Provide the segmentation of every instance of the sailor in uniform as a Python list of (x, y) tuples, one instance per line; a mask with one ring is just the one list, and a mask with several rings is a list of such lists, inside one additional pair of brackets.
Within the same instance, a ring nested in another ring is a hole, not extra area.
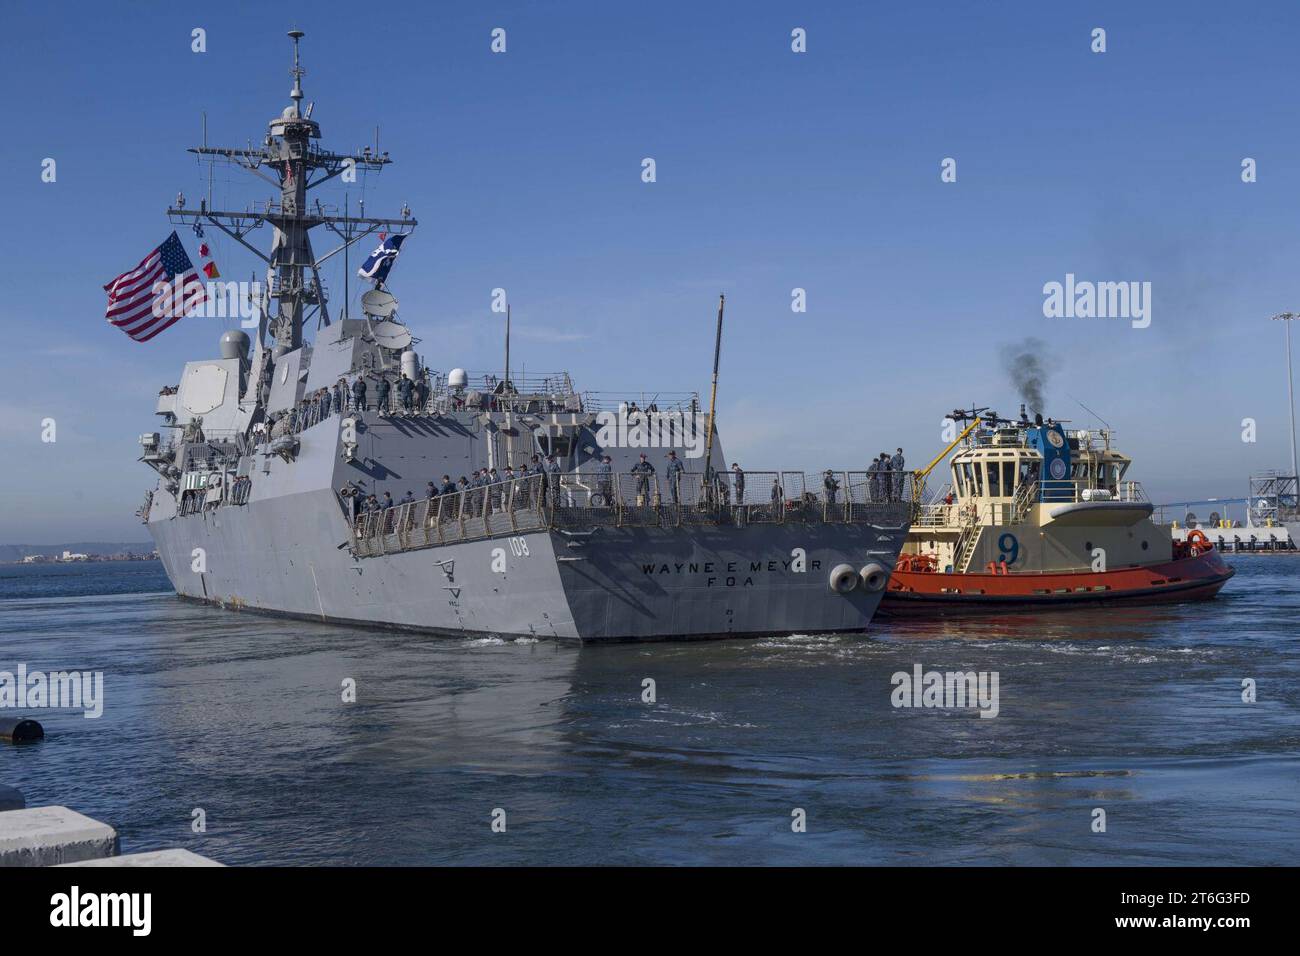
[(613, 506), (613, 495), (612, 478), (613, 472), (611, 455), (605, 454), (597, 468), (598, 482), (599, 491), (605, 506)]
[(677, 458), (675, 450), (670, 450), (667, 455), (668, 463), (666, 471), (672, 501), (674, 505), (680, 504), (680, 489), (681, 477), (685, 470), (682, 461)]
[(415, 410), (417, 414), (423, 414), (425, 410), (429, 394), (428, 369), (423, 369), (414, 386), (415, 396)]
[(545, 468), (552, 506), (558, 506), (560, 497), (561, 485), (561, 468), (554, 454), (549, 454), (546, 459)]
[(904, 490), (904, 466), (905, 462), (902, 449), (898, 448), (895, 455), (890, 460), (890, 466), (892, 474), (891, 501), (902, 501)]
[(409, 416), (412, 410), (413, 387), (413, 383), (409, 377), (403, 372), (397, 386), (402, 409), (405, 414)]
[(650, 496), (650, 476), (655, 474), (654, 466), (648, 461), (645, 454), (641, 453), (637, 464), (632, 467), (631, 472), (637, 478), (636, 487), (637, 505), (642, 506), (648, 506), (652, 504)]
[(832, 470), (829, 469), (825, 471), (823, 483), (825, 491), (826, 504), (832, 506), (836, 505), (836, 497), (839, 485), (838, 481), (834, 478)]
[(514, 497), (517, 491), (516, 478), (517, 477), (512, 466), (507, 465), (504, 471), (502, 478), (504, 484), (503, 495), (507, 510), (512, 510), (514, 505)]
[(528, 464), (526, 461), (521, 466), (517, 476), (517, 495), (520, 501), (520, 508), (527, 509), (531, 508), (532, 486), (533, 483), (529, 480), (533, 473), (529, 471)]

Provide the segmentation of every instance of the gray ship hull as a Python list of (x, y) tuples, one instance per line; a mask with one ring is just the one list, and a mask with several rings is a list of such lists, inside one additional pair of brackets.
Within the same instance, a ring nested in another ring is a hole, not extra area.
[[(579, 392), (567, 371), (515, 376), (509, 357), (509, 303), (494, 289), (492, 309), (506, 315), (505, 374), (427, 366), (388, 286), (391, 267), (417, 223), (406, 207), (399, 219), (341, 215), (307, 193), (348, 170), (380, 170), (391, 161), (386, 150), (341, 154), (319, 147), (320, 127), (303, 103), (297, 44), (302, 31), (295, 31), (292, 102), (271, 120), (260, 146), (235, 151), (203, 145), (192, 152), (236, 163), (279, 186), (279, 197), (239, 211), (187, 207), (182, 194), (166, 212), (174, 224), (215, 226), (252, 250), (243, 235), (267, 222), (271, 233), (265, 286), (226, 303), (224, 287), (209, 289), (205, 302), (257, 320), (255, 336), (231, 327), (217, 341), (219, 356), (187, 361), (178, 382), (161, 388), (155, 408), (160, 430), (141, 434), (142, 460), (158, 476), (140, 511), (178, 596), (227, 607), (333, 622), (461, 635), (527, 636), (580, 641), (679, 638), (863, 629), (871, 619), (907, 530), (901, 471), (891, 493), (863, 473), (744, 472), (726, 456), (715, 423), (695, 392)], [(375, 286), (360, 297), (363, 317), (332, 315), (320, 268), (336, 254), (378, 230), (380, 243), (357, 272)], [(133, 333), (156, 327), (141, 305), (152, 259), (112, 284), (110, 317)], [(318, 257), (308, 233), (325, 225), (344, 243)], [(713, 382), (716, 387), (724, 298), (719, 299)], [(192, 312), (196, 301), (168, 307)]]
[(865, 630), (882, 596), (860, 587), (844, 595), (829, 588), (828, 575), (839, 564), (860, 567), (873, 560), (890, 568), (903, 540), (904, 528), (883, 529), (866, 522), (852, 525), (789, 524), (692, 528), (599, 527), (583, 534), (544, 530), (359, 558), (347, 547), (351, 531), (327, 491), (315, 502), (297, 501), (289, 512), (279, 500), (152, 521), (148, 525), (178, 595), (229, 609), (271, 613), (327, 622), (458, 635), (524, 636), (580, 642), (712, 638)]

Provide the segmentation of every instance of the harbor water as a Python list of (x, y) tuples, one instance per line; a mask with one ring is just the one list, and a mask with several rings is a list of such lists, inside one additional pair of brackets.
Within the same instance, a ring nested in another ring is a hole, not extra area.
[[(63, 804), (118, 828), (124, 853), (180, 846), (228, 864), (1293, 864), (1300, 853), (1297, 796), (1300, 792), (1300, 556), (1229, 556), (1238, 572), (1217, 600), (1199, 604), (925, 621), (875, 621), (869, 634), (582, 648), (545, 642), (441, 638), (270, 618), (182, 603), (171, 594), (158, 562), (0, 566), (0, 671), (91, 671), (103, 673), (103, 715), (93, 720), (71, 709), (21, 711), (45, 724), (43, 743), (0, 747), (0, 782), (21, 789), (30, 805)], [(976, 708), (896, 708), (892, 676), (922, 669), (997, 673), (998, 715), (983, 719)], [(1256, 702), (1242, 701), (1245, 680), (1255, 681)], [(347, 682), (355, 681), (355, 702), (344, 701)]]

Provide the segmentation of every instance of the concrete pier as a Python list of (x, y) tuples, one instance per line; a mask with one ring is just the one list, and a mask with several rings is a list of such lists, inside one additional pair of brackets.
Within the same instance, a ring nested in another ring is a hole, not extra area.
[(118, 835), (113, 828), (62, 806), (0, 811), (0, 867), (27, 866), (47, 866), (102, 858), (117, 855), (119, 847)]
[(66, 867), (220, 867), (225, 865), (184, 849), (169, 849), (164, 850), (121, 855), (104, 858), (61, 864)]
[(119, 855), (119, 837), (113, 828), (62, 806), (24, 809), (24, 797), (15, 790), (0, 785), (0, 849), (0, 867), (47, 866), (146, 867), (196, 867), (225, 866), (220, 863), (184, 849), (171, 849)]

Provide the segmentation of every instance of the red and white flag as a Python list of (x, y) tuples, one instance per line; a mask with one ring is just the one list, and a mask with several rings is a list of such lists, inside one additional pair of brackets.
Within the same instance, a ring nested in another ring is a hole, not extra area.
[(179, 320), (204, 301), (206, 294), (203, 283), (174, 231), (161, 245), (149, 253), (134, 269), (122, 274), (104, 287), (109, 296), (106, 314), (107, 321), (125, 332), (136, 341), (147, 341)]

